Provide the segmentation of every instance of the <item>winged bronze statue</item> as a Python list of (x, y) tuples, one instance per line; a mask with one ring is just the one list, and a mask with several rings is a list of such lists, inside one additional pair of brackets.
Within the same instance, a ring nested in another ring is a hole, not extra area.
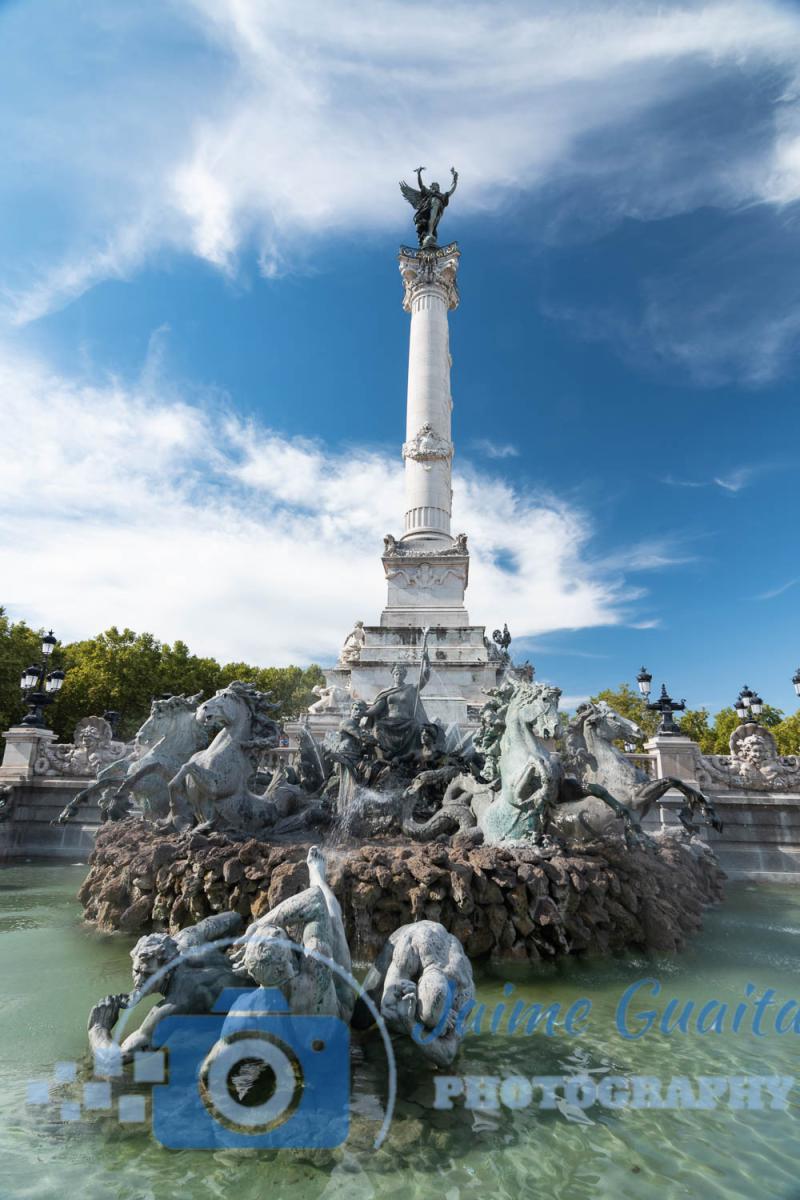
[(455, 168), (451, 168), (453, 183), (449, 191), (442, 192), (437, 181), (425, 186), (422, 177), (422, 172), (426, 167), (417, 167), (416, 172), (419, 190), (411, 187), (404, 181), (400, 181), (400, 188), (403, 195), (415, 210), (414, 219), (420, 248), (433, 248), (437, 246), (436, 236), (440, 219), (457, 186), (458, 174)]

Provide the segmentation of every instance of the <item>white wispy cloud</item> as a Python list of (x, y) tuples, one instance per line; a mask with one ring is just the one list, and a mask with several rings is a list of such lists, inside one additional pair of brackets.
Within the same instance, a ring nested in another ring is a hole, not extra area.
[[(286, 436), (240, 416), (222, 399), (200, 401), (182, 392), (159, 368), (159, 337), (155, 337), (147, 365), (133, 385), (113, 379), (90, 383), (63, 378), (38, 361), (0, 353), (0, 394), (6, 419), (0, 446), (0, 599), (16, 617), (55, 627), (62, 638), (82, 637), (113, 624), (149, 630), (168, 641), (183, 637), (197, 652), (264, 663), (333, 659), (355, 618), (377, 622), (386, 595), (380, 560), (383, 533), (397, 530), (403, 509), (402, 471), (395, 456), (356, 446), (338, 454), (321, 443)], [(551, 495), (528, 493), (468, 466), (455, 477), (455, 524), (469, 532), (472, 561), (468, 602), (472, 618), (493, 628), (507, 620), (518, 640), (552, 630), (635, 622), (641, 587), (630, 587), (620, 564), (640, 561), (640, 551), (619, 551), (613, 569), (592, 559), (593, 524), (586, 513)]]
[(758, 470), (753, 467), (743, 467), (733, 471), (726, 475), (714, 477), (713, 483), (722, 489), (736, 494), (749, 484)]
[(633, 572), (657, 570), (688, 564), (698, 561), (698, 556), (687, 552), (681, 544), (678, 534), (660, 539), (653, 539), (639, 542), (606, 555), (602, 558), (602, 563), (605, 568)]
[[(11, 319), (27, 323), (103, 279), (127, 275), (165, 249), (192, 253), (233, 275), (246, 247), (267, 275), (289, 270), (313, 253), (314, 236), (400, 228), (404, 218), (395, 181), (422, 160), (436, 176), (455, 162), (461, 171), (458, 205), (462, 214), (497, 214), (524, 193), (567, 179), (589, 181), (585, 217), (647, 219), (712, 204), (727, 208), (762, 202), (782, 208), (800, 198), (800, 104), (794, 85), (800, 53), (800, 12), (770, 0), (709, 0), (692, 4), (586, 3), (454, 0), (440, 7), (420, 0), (354, 0), (342, 6), (319, 0), (265, 4), (260, 0), (181, 0), (133, 9), (93, 1), (46, 17), (48, 39), (60, 52), (47, 58), (48, 78), (35, 76), (38, 17), (25, 5), (5, 13), (3, 76), (10, 91), (2, 126), (8, 198), (42, 189), (70, 214), (60, 247), (55, 229), (43, 254), (8, 266), (2, 286)], [(766, 74), (785, 83), (772, 117), (718, 153), (688, 154), (681, 139), (646, 136), (646, 116), (676, 101), (690, 101), (714, 80), (758, 80)], [(33, 82), (19, 72), (34, 65)], [(88, 82), (76, 89), (76, 72)]]
[(789, 590), (800, 582), (800, 579), (794, 578), (777, 587), (758, 594), (756, 598), (762, 600), (768, 600), (776, 598)]
[(734, 494), (738, 493), (751, 483), (756, 476), (765, 472), (768, 468), (764, 466), (743, 466), (709, 479), (698, 480), (680, 478), (670, 474), (662, 478), (661, 482), (670, 486), (693, 489), (717, 486), (724, 491)]
[(491, 459), (504, 459), (512, 457), (518, 457), (521, 451), (514, 445), (510, 443), (498, 443), (488, 438), (476, 438), (471, 443), (472, 448), (482, 455)]

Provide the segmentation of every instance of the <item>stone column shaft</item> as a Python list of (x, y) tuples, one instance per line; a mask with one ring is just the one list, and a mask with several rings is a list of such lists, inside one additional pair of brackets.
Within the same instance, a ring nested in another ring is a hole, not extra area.
[(459, 304), (456, 280), (459, 252), (454, 244), (443, 249), (427, 250), (402, 249), (399, 258), (405, 288), (404, 307), (411, 315), (407, 403), (406, 441), (404, 445), (406, 508), (402, 541), (450, 545), (452, 541), (450, 528), (452, 499), (451, 472), (452, 461), (450, 367), (448, 312)]

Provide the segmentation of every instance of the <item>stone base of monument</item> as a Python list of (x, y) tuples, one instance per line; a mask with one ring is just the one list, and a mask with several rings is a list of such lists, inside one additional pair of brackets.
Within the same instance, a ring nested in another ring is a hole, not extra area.
[[(468, 956), (536, 961), (573, 953), (615, 954), (628, 949), (674, 951), (701, 928), (703, 907), (722, 898), (723, 873), (705, 843), (664, 832), (656, 836), (651, 849), (628, 850), (622, 842), (608, 842), (574, 852), (540, 850), (531, 846), (471, 846), (454, 842), (422, 845), (376, 841), (348, 848), (325, 847), (329, 880), (342, 906), (348, 940), (357, 962), (372, 961), (391, 932), (407, 922), (423, 919), (437, 920), (462, 941)], [(306, 859), (309, 843), (276, 844), (194, 832), (163, 837), (139, 819), (101, 827), (80, 896), (86, 918), (102, 929), (139, 934), (155, 929), (178, 930), (216, 912), (234, 908), (246, 918), (257, 917), (308, 886)]]

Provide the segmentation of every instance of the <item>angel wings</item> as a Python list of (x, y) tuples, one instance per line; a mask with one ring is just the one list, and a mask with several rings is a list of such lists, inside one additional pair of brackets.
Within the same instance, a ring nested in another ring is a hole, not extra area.
[(403, 181), (399, 185), (404, 198), (411, 204), (415, 211), (414, 219), (420, 246), (436, 246), (436, 233), (441, 216), (457, 186), (458, 176), (455, 168), (451, 168), (453, 183), (449, 191), (442, 193), (438, 183), (433, 183), (429, 186), (425, 185), (422, 179), (422, 172), (425, 168), (420, 166), (416, 171), (418, 190)]
[(399, 185), (402, 193), (406, 200), (416, 209), (420, 206), (424, 198), (423, 192), (417, 190), (413, 188), (404, 181), (400, 181)]

